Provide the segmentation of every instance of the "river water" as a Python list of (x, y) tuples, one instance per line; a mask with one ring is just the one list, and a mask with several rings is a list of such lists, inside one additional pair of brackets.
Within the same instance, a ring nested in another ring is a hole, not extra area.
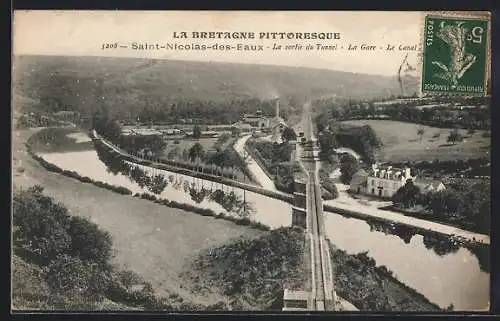
[[(438, 254), (426, 244), (422, 235), (412, 235), (407, 244), (401, 237), (372, 229), (368, 223), (362, 220), (344, 217), (333, 213), (325, 213), (325, 226), (329, 239), (339, 248), (351, 254), (367, 251), (369, 256), (376, 260), (377, 265), (385, 265), (401, 281), (424, 295), (433, 302), (444, 308), (453, 303), (455, 310), (483, 310), (488, 308), (489, 296), (489, 273), (482, 271), (477, 257), (466, 248), (459, 248), (446, 254)], [(158, 197), (214, 210), (214, 211), (227, 213), (223, 206), (207, 197), (195, 200), (190, 194), (189, 190), (221, 190), (227, 193), (233, 192), (240, 200), (244, 197), (253, 210), (251, 219), (274, 228), (291, 225), (291, 205), (285, 202), (247, 191), (220, 184), (169, 172), (140, 166), (145, 171), (170, 177), (168, 185)], [(81, 175), (114, 185), (127, 187), (134, 193), (149, 192), (122, 174), (112, 174), (99, 158), (95, 150), (75, 152), (41, 154), (44, 159), (66, 170), (75, 171)]]

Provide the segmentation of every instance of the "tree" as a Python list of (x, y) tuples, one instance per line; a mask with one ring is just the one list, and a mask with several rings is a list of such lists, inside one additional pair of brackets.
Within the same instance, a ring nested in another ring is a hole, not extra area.
[(161, 155), (165, 149), (167, 145), (167, 144), (164, 139), (160, 136), (154, 136), (152, 139), (152, 140), (149, 145), (149, 146), (151, 150), (154, 154), (159, 154)]
[(197, 125), (195, 125), (193, 129), (193, 136), (195, 139), (199, 139), (201, 136), (201, 128)]
[(112, 242), (111, 235), (107, 232), (101, 231), (97, 225), (89, 221), (88, 219), (75, 216), (71, 220), (68, 232), (71, 234), (71, 247), (72, 255), (80, 257), (81, 260), (94, 262), (102, 265), (106, 264), (111, 257), (112, 253)]
[(425, 131), (421, 126), (419, 129), (418, 127), (417, 134), (420, 138), (420, 141), (422, 141), (422, 138), (425, 132)]
[(297, 136), (293, 128), (289, 127), (285, 127), (282, 134), (282, 139), (285, 141), (292, 141), (297, 139)]
[(168, 152), (167, 157), (168, 159), (172, 160), (180, 156), (181, 154), (180, 148), (177, 145), (176, 147), (172, 149)]
[(327, 130), (325, 130), (319, 136), (318, 141), (320, 149), (321, 157), (323, 158), (327, 158), (335, 152), (334, 150), (338, 145), (335, 135), (331, 132)]
[(230, 161), (230, 160), (227, 153), (224, 152), (226, 151), (218, 151), (211, 155), (209, 162), (210, 164), (214, 164), (219, 167), (225, 167)]
[(452, 188), (436, 192), (428, 193), (423, 198), (423, 202), (432, 212), (436, 217), (448, 217), (451, 215), (455, 215), (460, 202), (460, 198), (459, 194), (454, 190)]
[(369, 113), (372, 117), (374, 117), (376, 116), (376, 108), (373, 102), (370, 102), (369, 105), (369, 109), (368, 107)]
[(420, 188), (414, 184), (412, 180), (408, 179), (404, 185), (396, 191), (396, 192), (392, 197), (392, 201), (396, 204), (400, 204), (406, 208), (410, 207), (415, 206), (420, 199), (421, 199), (421, 195)]
[(201, 158), (203, 157), (205, 152), (204, 151), (203, 146), (199, 143), (195, 143), (189, 150), (188, 154), (189, 156), (190, 161), (193, 162), (199, 158)]
[(459, 198), (460, 202), (457, 209), (458, 216), (464, 217), (475, 224), (477, 226), (483, 229), (483, 231), (488, 231), (489, 227), (489, 222), (491, 215), (491, 184), (488, 182), (479, 182), (469, 187), (468, 190), (461, 194)]
[(340, 167), (341, 177), (340, 176), (341, 181), (345, 184), (349, 184), (352, 179), (353, 175), (359, 170), (359, 164), (357, 159), (353, 156), (349, 154), (346, 154), (341, 157), (341, 163)]
[(459, 132), (458, 133), (458, 129), (454, 129), (449, 135), (447, 138), (447, 142), (451, 142), (454, 145), (456, 141), (460, 141), (461, 140), (461, 136)]

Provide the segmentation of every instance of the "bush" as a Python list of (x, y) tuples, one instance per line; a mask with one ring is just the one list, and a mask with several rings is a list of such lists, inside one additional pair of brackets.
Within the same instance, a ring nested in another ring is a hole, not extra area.
[(117, 273), (113, 276), (112, 281), (106, 292), (107, 297), (115, 301), (142, 307), (148, 309), (162, 309), (166, 308), (162, 298), (156, 297), (152, 285), (144, 280), (135, 273), (130, 271), (122, 271)]
[(64, 254), (59, 256), (48, 265), (46, 279), (49, 286), (55, 294), (78, 297), (87, 298), (91, 297), (95, 299), (102, 297), (108, 285), (106, 281), (106, 275), (99, 269), (97, 265), (82, 261), (78, 258)]
[(97, 225), (84, 218), (78, 217), (73, 217), (70, 223), (69, 229), (68, 231), (71, 236), (71, 254), (80, 257), (80, 260), (94, 262), (104, 266), (108, 262), (111, 257), (112, 251), (112, 240), (111, 235), (107, 232), (101, 231)]
[(41, 264), (45, 264), (59, 254), (69, 250), (71, 243), (71, 238), (66, 229), (69, 224), (70, 218), (65, 207), (59, 204), (54, 203), (50, 197), (42, 195), (43, 187), (36, 186), (27, 190), (21, 192), (14, 195), (13, 202), (13, 224), (18, 228), (14, 234), (14, 239), (17, 244), (22, 246), (27, 252), (31, 259), (35, 259)]
[(33, 264), (30, 264), (14, 254), (12, 257), (12, 305), (17, 307), (22, 306), (26, 306), (23, 301), (45, 301), (50, 289), (45, 280), (43, 270), (39, 267)]
[(334, 183), (330, 178), (323, 178), (321, 184), (324, 189), (328, 192), (329, 196), (329, 198), (327, 198), (323, 197), (323, 198), (328, 200), (330, 199), (334, 199), (338, 197), (338, 191), (335, 184)]

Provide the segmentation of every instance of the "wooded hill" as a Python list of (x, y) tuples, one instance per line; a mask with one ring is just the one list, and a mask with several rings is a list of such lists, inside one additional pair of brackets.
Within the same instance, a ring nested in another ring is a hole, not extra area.
[(122, 118), (135, 118), (144, 110), (163, 111), (170, 108), (174, 112), (190, 110), (189, 114), (183, 116), (197, 116), (205, 110), (222, 113), (237, 106), (238, 112), (251, 112), (259, 108), (263, 109), (264, 114), (274, 114), (273, 98), (280, 97), (284, 114), (293, 114), (301, 109), (302, 102), (306, 99), (335, 96), (339, 97), (365, 99), (377, 97), (387, 97), (400, 94), (395, 70), (394, 77), (360, 74), (320, 69), (248, 64), (139, 59), (127, 58), (38, 56), (22, 56), (14, 58), (13, 84), (15, 97), (25, 97), (16, 101), (16, 108), (33, 108), (50, 111), (75, 110), (87, 115), (104, 107), (114, 116)]

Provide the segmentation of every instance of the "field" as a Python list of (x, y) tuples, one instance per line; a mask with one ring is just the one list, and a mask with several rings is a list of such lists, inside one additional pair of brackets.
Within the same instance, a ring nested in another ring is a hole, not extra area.
[(164, 154), (166, 157), (171, 150), (178, 148), (181, 154), (183, 150), (189, 150), (194, 144), (199, 143), (201, 144), (205, 152), (213, 148), (214, 143), (217, 141), (217, 138), (207, 138), (193, 139), (189, 139), (181, 138), (183, 139), (178, 139), (179, 144), (176, 144), (173, 142), (177, 140), (168, 140), (167, 142), (167, 146), (165, 150)]
[(64, 152), (88, 150), (93, 149), (93, 144), (91, 139), (83, 131), (73, 128), (66, 128), (54, 127), (40, 132), (32, 136), (28, 139), (28, 143), (32, 146), (33, 151), (38, 152)]
[[(357, 125), (357, 126), (370, 125), (384, 144), (376, 153), (376, 160), (381, 161), (403, 162), (406, 161), (431, 161), (438, 159), (443, 161), (448, 160), (464, 159), (485, 157), (489, 156), (491, 146), (489, 137), (482, 137), (483, 131), (477, 131), (471, 136), (468, 135), (466, 130), (459, 130), (460, 134), (466, 138), (461, 142), (457, 142), (453, 145), (446, 141), (451, 129), (439, 128), (404, 122), (384, 120), (353, 120), (341, 122), (344, 124)], [(417, 134), (418, 128), (422, 128), (424, 132), (421, 139)]]
[(204, 297), (185, 290), (186, 280), (179, 278), (179, 274), (191, 260), (202, 250), (220, 245), (240, 236), (255, 237), (263, 232), (246, 227), (239, 226), (232, 222), (206, 217), (181, 210), (173, 209), (145, 200), (124, 196), (54, 173), (47, 172), (24, 152), (20, 142), (34, 131), (25, 131), (13, 136), (15, 140), (13, 171), (14, 188), (27, 187), (37, 184), (44, 186), (47, 194), (66, 205), (72, 214), (90, 218), (95, 223), (112, 234), (116, 252), (114, 262), (120, 266), (131, 269), (153, 284), (159, 295), (169, 290), (177, 292), (186, 299), (203, 304), (217, 302), (218, 297)]

